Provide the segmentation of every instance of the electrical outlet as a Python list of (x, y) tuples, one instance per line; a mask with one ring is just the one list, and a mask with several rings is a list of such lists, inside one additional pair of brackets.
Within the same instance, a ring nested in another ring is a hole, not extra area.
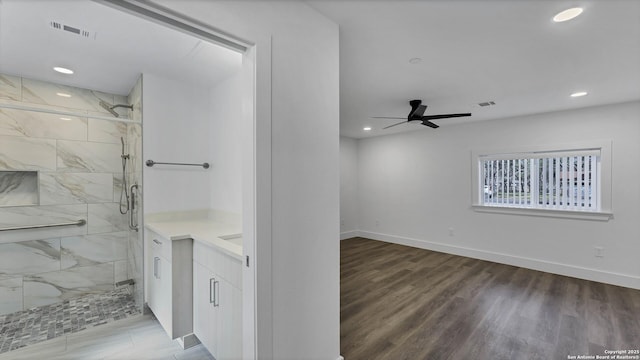
[(454, 228), (450, 227), (448, 230), (449, 232), (449, 236), (451, 236), (451, 237), (455, 235), (455, 233)]
[(378, 220), (375, 221), (375, 226), (378, 227), (380, 226), (380, 221)]
[(594, 256), (596, 257), (603, 258), (604, 256), (604, 248), (600, 246), (595, 246), (594, 249)]
[(342, 219), (340, 221), (340, 226), (345, 226), (345, 221), (346, 220)]

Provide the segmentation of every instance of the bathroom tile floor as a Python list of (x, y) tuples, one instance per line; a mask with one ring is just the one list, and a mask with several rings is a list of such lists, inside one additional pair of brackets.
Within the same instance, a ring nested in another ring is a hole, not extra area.
[(166, 360), (215, 360), (201, 343), (184, 351), (176, 341), (172, 341), (152, 314), (134, 316), (77, 333), (67, 335), (0, 355), (0, 360), (29, 360), (36, 359), (59, 360), (134, 360), (143, 359)]
[(108, 293), (92, 294), (78, 298), (65, 301), (61, 303), (43, 306), (5, 315), (0, 315), (0, 354), (45, 341), (53, 339), (69, 334), (140, 314), (131, 295), (125, 287)]

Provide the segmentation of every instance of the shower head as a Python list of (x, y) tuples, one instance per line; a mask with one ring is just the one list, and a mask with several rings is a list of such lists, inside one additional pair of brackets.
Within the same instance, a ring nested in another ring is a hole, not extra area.
[(112, 105), (100, 99), (99, 104), (99, 105), (116, 117), (119, 117), (119, 114), (115, 111), (114, 110), (115, 108), (122, 107), (127, 108), (133, 111), (133, 105), (128, 105), (120, 104)]
[(110, 104), (109, 104), (102, 100), (100, 100), (99, 103), (99, 105), (116, 117), (119, 117), (119, 114), (113, 110), (114, 107)]

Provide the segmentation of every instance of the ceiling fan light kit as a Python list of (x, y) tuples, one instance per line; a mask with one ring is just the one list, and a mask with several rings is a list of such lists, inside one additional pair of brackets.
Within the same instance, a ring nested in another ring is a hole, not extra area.
[[(414, 121), (421, 121), (422, 125), (424, 125), (435, 129), (439, 127), (438, 125), (430, 121), (431, 120), (441, 119), (445, 118), (464, 117), (471, 116), (471, 113), (439, 114), (441, 115), (430, 115), (424, 116), (424, 113), (427, 107), (426, 105), (422, 105), (422, 100), (410, 100), (409, 103), (411, 107), (411, 110), (405, 121), (404, 121), (384, 127), (383, 129), (387, 129), (404, 123), (408, 123)], [(405, 119), (400, 117), (374, 117), (372, 118), (389, 119)]]

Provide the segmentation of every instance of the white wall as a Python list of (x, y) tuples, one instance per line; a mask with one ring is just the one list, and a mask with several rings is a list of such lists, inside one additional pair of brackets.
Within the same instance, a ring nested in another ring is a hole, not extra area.
[[(639, 156), (640, 152), (640, 102), (629, 103), (451, 126), (360, 140), (358, 149), (359, 163), (359, 224), (363, 236), (518, 265), (551, 272), (640, 288), (640, 264), (637, 260), (640, 249), (638, 220), (640, 216)], [(471, 210), (471, 151), (475, 149), (570, 143), (590, 139), (611, 139), (613, 143), (613, 218), (608, 222), (480, 213)], [(594, 246), (604, 246), (604, 258), (594, 257)], [(449, 228), (453, 229), (453, 237), (449, 233)]]
[(241, 120), (242, 112), (242, 85), (239, 73), (234, 75), (215, 85), (210, 91), (210, 125), (208, 142), (212, 168), (210, 173), (211, 179), (211, 187), (210, 208), (240, 214), (242, 213), (242, 137), (241, 130), (242, 124)]
[[(255, 142), (243, 144), (243, 149), (253, 151), (256, 158), (254, 178), (243, 186), (243, 195), (255, 192), (253, 207), (243, 211), (243, 219), (256, 215), (248, 224), (243, 225), (244, 240), (250, 242), (251, 226), (255, 225), (256, 260), (254, 270), (258, 280), (256, 286), (257, 356), (262, 359), (337, 359), (339, 352), (339, 57), (338, 26), (302, 2), (278, 1), (182, 1), (162, 0), (158, 3), (254, 44), (257, 72), (255, 80), (256, 105), (254, 115)], [(245, 346), (243, 356), (251, 359)], [(247, 255), (255, 256), (249, 247)]]
[(272, 226), (274, 359), (336, 359), (339, 354), (339, 106), (339, 81), (338, 26), (305, 5), (288, 6), (286, 1), (281, 9), (275, 8), (270, 11), (277, 26), (273, 32), (272, 153)]
[(346, 137), (340, 137), (340, 233), (340, 239), (346, 239), (352, 237), (357, 236), (358, 224), (358, 195), (357, 191), (358, 187), (358, 159), (357, 148), (358, 140)]
[[(143, 97), (143, 151), (144, 161), (151, 159), (158, 162), (179, 162), (194, 163), (211, 162), (209, 146), (210, 121), (209, 108), (209, 93), (208, 89), (169, 79), (153, 74), (144, 74)], [(213, 169), (205, 170), (200, 167), (193, 167), (157, 165), (153, 167), (144, 166), (143, 175), (145, 203), (144, 214), (162, 212), (208, 209), (210, 204), (210, 175)]]

